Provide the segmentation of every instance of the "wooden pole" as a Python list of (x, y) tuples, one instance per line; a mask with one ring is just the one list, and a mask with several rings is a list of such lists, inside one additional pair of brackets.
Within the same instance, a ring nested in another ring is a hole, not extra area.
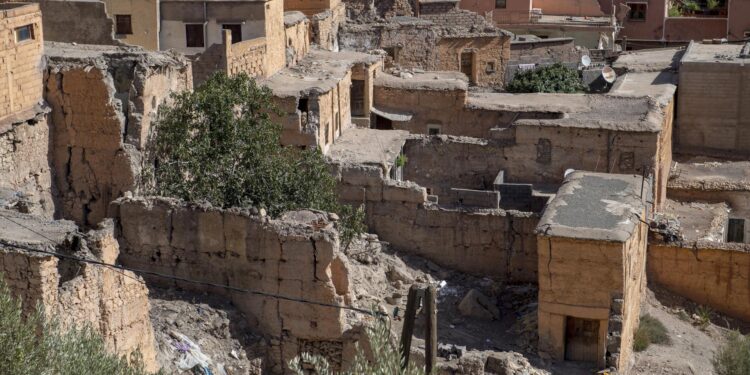
[(402, 368), (405, 369), (409, 362), (411, 343), (414, 330), (417, 309), (419, 305), (420, 294), (422, 287), (417, 284), (413, 284), (409, 290), (406, 309), (404, 317), (404, 322), (401, 339), (400, 347), (402, 354)]
[(436, 367), (437, 363), (437, 348), (438, 344), (437, 333), (437, 317), (436, 294), (436, 290), (435, 286), (431, 285), (426, 289), (425, 304), (426, 323), (425, 342), (425, 366), (426, 374), (431, 374)]

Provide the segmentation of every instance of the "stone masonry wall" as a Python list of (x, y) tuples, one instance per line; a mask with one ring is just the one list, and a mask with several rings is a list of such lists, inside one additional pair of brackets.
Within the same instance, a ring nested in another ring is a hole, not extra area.
[[(142, 280), (130, 271), (122, 271), (45, 256), (24, 252), (6, 244), (0, 246), (0, 270), (12, 294), (22, 299), (24, 308), (28, 312), (40, 303), (47, 316), (59, 319), (63, 328), (82, 327), (87, 324), (102, 336), (108, 349), (119, 355), (127, 355), (138, 349), (149, 371), (157, 370), (154, 335), (149, 318), (148, 290)], [(119, 253), (118, 245), (113, 236), (113, 228), (111, 224), (82, 237), (68, 236), (64, 242), (57, 244), (55, 251), (101, 261), (113, 265)]]
[[(306, 56), (310, 48), (311, 37), (310, 34), (310, 21), (300, 12), (285, 18), (286, 52), (287, 67), (296, 66), (298, 62)], [(286, 18), (292, 18), (291, 22), (286, 22)], [(297, 19), (294, 19), (296, 15)]]
[(264, 63), (266, 51), (266, 38), (258, 38), (237, 43), (231, 43), (231, 34), (227, 32), (228, 36), (225, 40), (225, 47), (227, 47), (227, 68), (228, 74), (233, 75), (243, 72), (252, 77), (264, 77), (266, 73), (264, 69)]
[(708, 306), (720, 312), (750, 322), (750, 253), (746, 245), (705, 242), (681, 244), (650, 244), (648, 248), (648, 259), (647, 264), (649, 281), (665, 288), (676, 294), (683, 296), (699, 304)]
[(313, 43), (317, 44), (322, 48), (328, 50), (335, 51), (339, 51), (339, 29), (341, 24), (345, 22), (346, 14), (345, 4), (341, 3), (338, 6), (312, 16), (312, 30), (311, 39)]
[[(16, 4), (12, 8), (0, 10), (0, 60), (2, 64), (3, 71), (0, 75), (0, 119), (34, 107), (42, 98), (42, 60), (43, 48), (42, 17), (38, 4)], [(33, 26), (32, 39), (18, 42), (16, 38), (16, 29), (27, 25)]]
[[(168, 54), (112, 48), (90, 52), (83, 46), (79, 54), (51, 55), (47, 72), (45, 98), (52, 108), (51, 118), (54, 143), (52, 155), (60, 206), (61, 216), (75, 221), (81, 225), (95, 225), (106, 217), (109, 203), (127, 191), (135, 191), (137, 187), (143, 150), (159, 106), (167, 100), (171, 92), (192, 88), (190, 66)], [(70, 45), (58, 45), (54, 48), (76, 49)]]
[[(235, 209), (225, 210), (187, 204), (166, 198), (123, 198), (114, 202), (112, 212), (119, 222), (118, 240), (122, 249), (120, 260), (124, 265), (190, 279), (331, 304), (343, 304), (349, 293), (345, 268), (331, 266), (345, 256), (339, 250), (338, 235), (327, 214), (308, 211), (289, 213), (278, 219), (271, 219)], [(154, 278), (148, 282), (165, 286), (175, 286), (200, 292), (208, 292), (225, 295), (246, 315), (251, 326), (273, 338), (269, 353), (274, 373), (280, 373), (287, 362), (299, 353), (299, 340), (316, 341), (343, 341), (342, 336), (345, 330), (345, 314), (339, 309), (307, 304), (193, 284)]]

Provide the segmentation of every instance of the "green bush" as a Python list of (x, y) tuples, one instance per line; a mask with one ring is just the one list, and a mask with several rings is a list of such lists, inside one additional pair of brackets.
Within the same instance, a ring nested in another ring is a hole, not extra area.
[[(270, 89), (260, 86), (244, 73), (230, 77), (223, 73), (216, 73), (194, 91), (187, 91), (173, 95), (173, 104), (161, 106), (148, 151), (148, 160), (153, 161), (153, 168), (144, 168), (144, 186), (147, 193), (178, 198), (188, 201), (206, 201), (218, 207), (242, 207), (253, 206), (265, 209), (270, 215), (275, 216), (287, 211), (301, 209), (316, 209), (332, 212), (340, 212), (345, 209), (338, 204), (335, 192), (335, 181), (320, 151), (280, 146), (281, 126), (270, 119), (277, 110), (273, 104)], [(355, 229), (362, 230), (362, 226), (355, 225)]]
[(639, 352), (647, 349), (650, 344), (669, 344), (671, 340), (670, 339), (666, 327), (657, 319), (648, 314), (641, 317), (640, 324), (635, 333), (633, 345), (634, 350)]
[[(411, 363), (402, 370), (403, 362), (401, 352), (392, 342), (389, 328), (384, 319), (379, 319), (374, 325), (365, 329), (369, 340), (369, 346), (372, 350), (373, 362), (368, 361), (363, 350), (357, 345), (356, 355), (350, 368), (344, 371), (334, 372), (326, 359), (321, 356), (304, 353), (290, 361), (289, 368), (297, 375), (303, 375), (311, 373), (319, 375), (331, 375), (335, 374), (346, 375), (425, 375), (425, 370)], [(315, 372), (306, 372), (305, 369), (311, 369)]]
[(507, 85), (506, 90), (512, 93), (572, 93), (583, 92), (585, 88), (577, 70), (569, 68), (561, 64), (557, 63), (556, 64), (522, 72), (517, 73), (512, 81)]
[(50, 375), (146, 375), (140, 354), (136, 353), (129, 359), (121, 358), (107, 352), (102, 338), (89, 327), (64, 331), (55, 321), (45, 321), (43, 312), (39, 309), (24, 317), (20, 300), (12, 298), (0, 274), (0, 368), (3, 375), (27, 375), (31, 374)]
[(750, 374), (750, 338), (737, 332), (732, 332), (729, 336), (727, 342), (721, 346), (715, 354), (712, 362), (716, 371), (717, 375), (745, 375)]

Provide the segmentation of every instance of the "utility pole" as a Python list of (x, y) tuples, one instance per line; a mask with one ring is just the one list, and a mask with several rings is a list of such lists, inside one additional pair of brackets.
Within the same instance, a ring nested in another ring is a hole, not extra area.
[(425, 370), (428, 375), (436, 368), (437, 360), (437, 303), (436, 289), (433, 285), (427, 286), (420, 284), (413, 284), (410, 288), (408, 296), (401, 339), (400, 348), (402, 352), (402, 368), (406, 368), (409, 362), (411, 343), (414, 331), (417, 311), (424, 300), (424, 307), (422, 311), (425, 315), (426, 319), (425, 340)]

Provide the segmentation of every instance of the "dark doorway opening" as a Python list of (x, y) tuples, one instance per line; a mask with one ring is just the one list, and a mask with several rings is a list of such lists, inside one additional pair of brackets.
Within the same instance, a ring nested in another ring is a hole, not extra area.
[(565, 344), (565, 360), (571, 361), (592, 362), (597, 363), (599, 359), (598, 340), (600, 325), (600, 321), (596, 320), (566, 317)]

